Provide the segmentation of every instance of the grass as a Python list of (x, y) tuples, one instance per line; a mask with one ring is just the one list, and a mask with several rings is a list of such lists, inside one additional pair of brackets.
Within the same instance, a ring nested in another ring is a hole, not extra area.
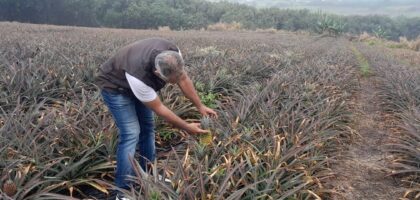
[(363, 77), (367, 77), (372, 75), (372, 71), (368, 60), (366, 58), (356, 47), (352, 46), (351, 48), (356, 57), (357, 60), (359, 64), (360, 72)]

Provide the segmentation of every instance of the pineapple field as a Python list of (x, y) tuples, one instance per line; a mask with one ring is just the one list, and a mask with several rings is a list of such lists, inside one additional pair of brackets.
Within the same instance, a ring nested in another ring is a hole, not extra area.
[[(0, 199), (111, 199), (116, 188), (114, 184), (115, 154), (118, 138), (116, 126), (102, 99), (99, 88), (93, 83), (98, 67), (120, 48), (134, 41), (151, 37), (161, 37), (173, 41), (181, 49), (186, 65), (186, 70), (193, 81), (203, 103), (219, 112), (219, 119), (201, 118), (196, 109), (175, 85), (168, 85), (159, 94), (163, 103), (181, 117), (190, 122), (199, 122), (212, 133), (200, 136), (192, 136), (175, 128), (156, 117), (156, 143), (158, 155), (152, 168), (154, 176), (142, 171), (136, 162), (135, 187), (122, 191), (131, 199), (199, 199), (203, 200), (230, 199), (286, 199), (420, 199), (420, 63), (411, 62), (392, 53), (399, 50), (349, 40), (343, 37), (323, 37), (300, 33), (276, 31), (171, 31), (88, 28), (12, 23), (0, 23)], [(419, 52), (411, 51), (410, 56), (419, 58)], [(158, 174), (171, 181), (162, 181)]]

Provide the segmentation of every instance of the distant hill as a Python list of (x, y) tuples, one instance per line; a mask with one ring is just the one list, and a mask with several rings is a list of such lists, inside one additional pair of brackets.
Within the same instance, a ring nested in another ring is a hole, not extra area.
[[(257, 7), (273, 7), (297, 9), (301, 9), (322, 10), (328, 12), (339, 14), (350, 15), (361, 15), (376, 14), (394, 16), (404, 15), (407, 16), (420, 16), (420, 0), (227, 0), (228, 2), (232, 2), (241, 3)], [(222, 1), (220, 0), (208, 0), (211, 1)]]

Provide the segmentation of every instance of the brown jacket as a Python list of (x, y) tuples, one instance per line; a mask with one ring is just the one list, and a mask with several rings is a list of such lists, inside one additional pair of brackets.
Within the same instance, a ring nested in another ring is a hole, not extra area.
[(177, 46), (167, 40), (159, 38), (151, 38), (138, 41), (122, 48), (113, 56), (100, 66), (98, 74), (96, 78), (96, 83), (101, 89), (124, 92), (131, 91), (125, 76), (125, 72), (137, 78), (156, 91), (158, 91), (165, 86), (165, 82), (153, 73), (155, 70), (155, 59), (157, 55), (163, 51), (170, 50), (180, 52)]

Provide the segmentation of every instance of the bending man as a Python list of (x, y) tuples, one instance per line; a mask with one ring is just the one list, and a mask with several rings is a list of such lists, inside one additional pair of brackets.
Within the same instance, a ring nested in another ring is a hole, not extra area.
[(144, 170), (148, 162), (155, 160), (155, 145), (154, 122), (153, 112), (175, 126), (186, 131), (191, 134), (197, 134), (206, 133), (207, 131), (201, 129), (197, 123), (187, 123), (162, 104), (156, 92), (163, 88), (166, 83), (177, 84), (187, 98), (191, 100), (198, 110), (204, 116), (209, 116), (217, 117), (216, 112), (202, 104), (192, 83), (184, 69), (184, 62), (181, 53), (177, 46), (166, 40), (158, 38), (152, 38), (138, 41), (122, 48), (115, 55), (110, 58), (101, 66), (96, 80), (98, 85), (101, 89), (103, 98), (113, 116), (119, 131), (119, 138), (117, 152), (116, 186), (127, 189), (130, 185), (126, 179), (127, 175), (133, 175), (133, 170), (129, 159), (134, 157), (137, 144), (139, 148), (141, 157), (140, 164)]

